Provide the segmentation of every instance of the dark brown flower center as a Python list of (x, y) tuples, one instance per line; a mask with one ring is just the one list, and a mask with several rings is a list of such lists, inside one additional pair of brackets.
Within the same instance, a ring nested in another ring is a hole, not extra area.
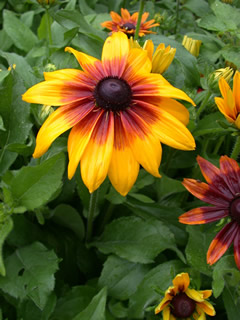
[(132, 23), (128, 22), (124, 24), (123, 25), (122, 27), (128, 31), (135, 30), (136, 28), (136, 26)]
[(231, 218), (237, 222), (239, 225), (240, 223), (240, 197), (238, 197), (234, 199), (230, 204), (230, 210), (229, 210)]
[(122, 79), (115, 77), (108, 77), (99, 81), (94, 91), (94, 95), (97, 106), (108, 110), (114, 111), (118, 111), (125, 110), (130, 105), (132, 96), (132, 92), (130, 87), (126, 81)]
[(190, 298), (184, 293), (179, 293), (172, 299), (171, 306), (171, 313), (176, 317), (182, 319), (190, 317), (193, 313), (195, 309), (196, 305), (195, 301)]

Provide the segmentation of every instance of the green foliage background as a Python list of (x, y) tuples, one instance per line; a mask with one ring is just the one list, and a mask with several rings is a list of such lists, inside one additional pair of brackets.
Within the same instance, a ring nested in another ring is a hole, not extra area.
[[(196, 108), (187, 105), (191, 116), (189, 125), (197, 144), (196, 151), (184, 152), (164, 146), (162, 163), (160, 169), (162, 179), (156, 179), (141, 169), (138, 180), (127, 197), (120, 196), (106, 180), (100, 188), (92, 241), (86, 245), (85, 240), (86, 219), (89, 205), (89, 194), (81, 179), (79, 170), (70, 182), (67, 178), (67, 133), (58, 138), (46, 154), (37, 160), (32, 158), (36, 134), (46, 117), (42, 112), (42, 106), (29, 104), (21, 100), (22, 94), (32, 85), (43, 80), (43, 72), (64, 68), (79, 68), (75, 58), (63, 50), (66, 45), (99, 58), (107, 32), (101, 28), (100, 23), (110, 19), (109, 11), (119, 12), (123, 5), (132, 13), (138, 11), (139, 1), (105, 0), (82, 0), (56, 1), (53, 6), (44, 8), (33, 0), (0, 0), (0, 171), (0, 319), (9, 320), (70, 320), (161, 319), (161, 315), (155, 316), (154, 310), (175, 275), (180, 272), (190, 272), (192, 286), (198, 289), (213, 289), (212, 301), (217, 311), (216, 319), (239, 320), (240, 296), (240, 273), (235, 265), (232, 248), (212, 267), (206, 264), (206, 253), (211, 240), (222, 225), (185, 226), (178, 223), (178, 216), (191, 208), (200, 206), (202, 202), (190, 196), (181, 183), (183, 177), (202, 178), (195, 159), (198, 154), (217, 165), (221, 154), (230, 155), (237, 133), (236, 129), (229, 125), (217, 109), (213, 97), (219, 95), (218, 87), (210, 87), (208, 79), (212, 71), (226, 66), (226, 61), (240, 69), (240, 2), (235, 0), (232, 5), (210, 0), (182, 0), (177, 12), (177, 1), (146, 1), (145, 8), (152, 19), (157, 13), (161, 26), (155, 29), (157, 34), (146, 36), (157, 45), (162, 42), (177, 48), (175, 60), (164, 75), (172, 84), (188, 93), (197, 104)], [(195, 58), (180, 44), (184, 34), (203, 41), (199, 57)], [(197, 111), (203, 101), (206, 105), (204, 111), (198, 116)]]

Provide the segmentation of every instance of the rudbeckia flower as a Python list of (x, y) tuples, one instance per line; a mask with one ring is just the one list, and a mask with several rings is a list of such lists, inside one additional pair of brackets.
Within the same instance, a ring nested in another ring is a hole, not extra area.
[(193, 225), (196, 224), (204, 224), (216, 221), (226, 217), (228, 217), (231, 221), (224, 226), (211, 243), (207, 255), (207, 262), (211, 265), (219, 260), (233, 242), (234, 246), (234, 255), (237, 266), (240, 270), (240, 169), (236, 161), (223, 155), (220, 159), (220, 169), (216, 167), (206, 160), (198, 156), (197, 160), (202, 173), (208, 184), (195, 179), (184, 179), (183, 184), (189, 192), (201, 200), (214, 206), (207, 206), (193, 209), (185, 213), (178, 218), (181, 223)]
[[(111, 11), (110, 14), (112, 18), (112, 21), (108, 21), (101, 23), (102, 27), (104, 27), (112, 31), (112, 33), (120, 31), (125, 33), (130, 36), (134, 35), (137, 23), (138, 17), (138, 12), (136, 12), (132, 15), (130, 15), (129, 11), (126, 9), (121, 8), (121, 16), (115, 12)], [(156, 33), (149, 30), (151, 28), (160, 25), (157, 23), (153, 23), (156, 21), (153, 19), (146, 22), (147, 18), (148, 18), (149, 14), (148, 12), (144, 12), (142, 16), (139, 32), (139, 37), (141, 37), (145, 35), (145, 34)]]
[(175, 148), (185, 150), (191, 150), (195, 148), (195, 141), (191, 134), (186, 127), (189, 117), (187, 109), (173, 98), (186, 100), (193, 104), (192, 100), (180, 89), (175, 88), (160, 75), (150, 73), (152, 66), (146, 52), (141, 49), (130, 49), (127, 36), (123, 32), (118, 32), (107, 38), (104, 44), (102, 54), (102, 61), (69, 47), (64, 50), (74, 54), (83, 70), (67, 69), (44, 73), (45, 81), (31, 87), (23, 96), (23, 100), (28, 102), (56, 106), (61, 106), (50, 115), (41, 128), (37, 136), (35, 150), (33, 156), (37, 158), (43, 155), (58, 136), (72, 127), (68, 140), (68, 152), (69, 156), (68, 173), (69, 178), (72, 178), (80, 161), (82, 179), (91, 193), (99, 187), (107, 175), (113, 185), (120, 194), (126, 195), (133, 185), (137, 177), (140, 165), (156, 177), (160, 177), (158, 170), (160, 164), (162, 151), (160, 141)]
[(240, 119), (239, 115), (240, 111), (240, 97), (239, 93), (240, 87), (240, 72), (236, 71), (236, 72), (233, 79), (233, 89), (232, 91), (226, 80), (225, 80), (223, 76), (219, 81), (219, 88), (223, 98), (216, 97), (215, 99), (215, 103), (216, 103), (220, 111), (230, 123), (234, 123), (237, 128), (240, 129)]
[(141, 46), (140, 46), (137, 40), (133, 40), (133, 38), (130, 38), (130, 46), (133, 48), (141, 48), (147, 51), (149, 59), (152, 61), (152, 70), (150, 70), (154, 73), (159, 73), (161, 74), (165, 72), (168, 68), (172, 62), (174, 58), (176, 52), (176, 48), (171, 48), (169, 44), (166, 48), (164, 43), (159, 44), (154, 53), (154, 45), (152, 41), (153, 40), (146, 40), (142, 48)]
[(208, 298), (212, 295), (212, 290), (197, 291), (189, 288), (190, 281), (188, 273), (180, 273), (172, 281), (173, 285), (166, 290), (165, 296), (159, 305), (155, 309), (155, 315), (163, 311), (163, 320), (168, 320), (185, 319), (190, 320), (192, 315), (195, 320), (205, 320), (205, 313), (211, 316), (215, 316), (215, 311), (212, 305), (208, 301), (204, 300)]

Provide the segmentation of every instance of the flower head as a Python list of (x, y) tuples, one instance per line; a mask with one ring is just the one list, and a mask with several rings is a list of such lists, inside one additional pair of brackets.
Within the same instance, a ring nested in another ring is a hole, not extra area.
[(141, 48), (147, 51), (148, 56), (149, 58), (152, 62), (152, 68), (151, 72), (154, 73), (159, 73), (161, 74), (165, 72), (173, 61), (176, 52), (176, 48), (171, 48), (169, 44), (166, 48), (164, 43), (159, 44), (154, 53), (154, 45), (152, 41), (153, 40), (146, 40), (142, 48), (141, 46), (140, 46), (137, 40), (133, 40), (132, 36), (129, 41), (130, 41), (130, 46), (133, 48)]
[(160, 75), (150, 73), (152, 65), (145, 50), (130, 47), (128, 38), (124, 33), (118, 32), (107, 38), (103, 46), (102, 61), (69, 47), (64, 50), (74, 54), (83, 70), (67, 69), (44, 73), (45, 80), (29, 89), (23, 96), (23, 100), (32, 103), (46, 104), (60, 107), (50, 115), (41, 128), (36, 139), (36, 148), (33, 155), (36, 158), (42, 156), (59, 135), (71, 128), (68, 143), (69, 162), (68, 167), (68, 177), (72, 178), (80, 161), (82, 180), (91, 192), (97, 189), (108, 175), (111, 182), (117, 191), (125, 196), (133, 185), (137, 177), (140, 165), (156, 177), (160, 177), (158, 170), (162, 154), (160, 141), (175, 148), (185, 150), (191, 150), (195, 148), (195, 141), (191, 134), (186, 127), (189, 117), (187, 109), (173, 98), (182, 99), (194, 103), (181, 89), (175, 88)]
[(181, 273), (176, 276), (172, 281), (173, 285), (166, 290), (165, 296), (158, 306), (155, 309), (155, 314), (157, 314), (163, 310), (163, 320), (167, 320), (186, 319), (190, 319), (191, 316), (193, 316), (195, 320), (205, 319), (205, 313), (211, 316), (215, 316), (215, 311), (212, 305), (208, 301), (204, 300), (208, 298), (212, 295), (212, 290), (197, 291), (189, 288), (190, 281), (188, 273)]
[[(120, 31), (123, 32), (129, 36), (134, 35), (137, 23), (138, 17), (138, 12), (136, 12), (132, 15), (130, 15), (129, 11), (126, 9), (121, 8), (121, 16), (115, 12), (111, 11), (110, 14), (112, 18), (112, 21), (108, 21), (101, 23), (102, 27), (104, 27), (112, 31), (112, 33)], [(159, 25), (158, 23), (153, 23), (156, 21), (153, 19), (146, 22), (147, 19), (149, 15), (149, 13), (145, 12), (142, 16), (139, 32), (139, 36), (141, 37), (145, 35), (146, 34), (153, 33), (155, 33), (149, 30), (149, 29), (156, 26), (160, 26)]]
[(219, 260), (233, 242), (234, 246), (234, 255), (237, 266), (240, 270), (240, 169), (236, 161), (223, 155), (220, 159), (220, 169), (216, 167), (206, 160), (198, 156), (197, 160), (202, 173), (208, 184), (195, 179), (184, 179), (183, 184), (188, 191), (201, 200), (212, 205), (193, 209), (185, 213), (178, 218), (181, 223), (193, 225), (196, 224), (204, 224), (216, 221), (226, 217), (228, 217), (232, 220), (224, 226), (211, 243), (207, 255), (207, 262), (211, 265)]
[(236, 70), (236, 72), (233, 79), (233, 90), (231, 90), (231, 89), (224, 77), (220, 78), (219, 83), (219, 88), (223, 98), (216, 97), (215, 99), (215, 103), (216, 103), (220, 111), (230, 123), (234, 123), (237, 128), (240, 129), (240, 119), (239, 115), (240, 111), (240, 97), (239, 93), (240, 87), (240, 72)]
[(200, 40), (195, 40), (189, 37), (188, 37), (185, 35), (183, 39), (182, 44), (186, 49), (187, 50), (193, 55), (196, 57), (198, 57), (200, 49), (200, 48), (202, 41)]

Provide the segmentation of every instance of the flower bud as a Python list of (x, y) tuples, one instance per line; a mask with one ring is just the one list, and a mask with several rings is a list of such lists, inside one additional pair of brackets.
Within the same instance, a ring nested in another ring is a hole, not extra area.
[(200, 48), (202, 41), (200, 40), (195, 40), (189, 37), (188, 37), (185, 35), (183, 39), (182, 44), (186, 49), (187, 50), (193, 55), (196, 57), (198, 57), (200, 49)]

